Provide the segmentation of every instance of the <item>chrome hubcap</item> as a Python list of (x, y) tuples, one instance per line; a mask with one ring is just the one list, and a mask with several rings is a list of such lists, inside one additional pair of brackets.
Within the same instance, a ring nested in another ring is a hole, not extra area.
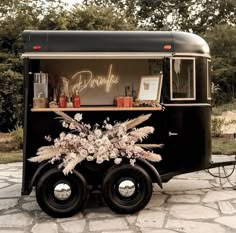
[(54, 195), (56, 199), (61, 200), (67, 200), (71, 195), (71, 189), (69, 185), (64, 183), (59, 183), (61, 184), (57, 184), (54, 189)]
[(135, 183), (130, 180), (125, 180), (121, 182), (118, 187), (118, 190), (121, 196), (125, 197), (129, 197), (133, 195), (135, 192)]

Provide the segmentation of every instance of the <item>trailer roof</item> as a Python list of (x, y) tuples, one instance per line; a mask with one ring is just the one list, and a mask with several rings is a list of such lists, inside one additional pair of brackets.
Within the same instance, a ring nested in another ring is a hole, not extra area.
[(195, 34), (183, 32), (157, 31), (34, 31), (28, 30), (23, 32), (24, 48), (25, 56), (23, 53), (23, 57), (30, 57), (30, 54), (35, 57), (35, 53), (43, 55), (46, 55), (53, 52), (55, 56), (58, 53), (108, 53), (164, 53), (172, 54), (185, 53), (194, 54), (202, 56), (210, 56), (210, 52), (209, 47), (205, 40)]

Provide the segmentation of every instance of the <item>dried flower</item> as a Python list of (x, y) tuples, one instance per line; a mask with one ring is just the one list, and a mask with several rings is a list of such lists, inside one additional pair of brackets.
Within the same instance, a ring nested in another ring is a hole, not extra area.
[(68, 128), (68, 124), (64, 121), (63, 121), (62, 125), (64, 128)]
[[(149, 134), (153, 133), (154, 128), (148, 126), (133, 130), (131, 129), (146, 120), (150, 117), (150, 114), (140, 116), (137, 118), (121, 123), (116, 122), (114, 126), (108, 123), (109, 119), (107, 118), (104, 122), (103, 126), (101, 127), (96, 123), (92, 128), (89, 124), (79, 123), (82, 119), (82, 114), (79, 113), (75, 114), (74, 119), (62, 112), (56, 112), (60, 117), (58, 118), (63, 119), (62, 126), (75, 131), (68, 133), (63, 132), (53, 141), (55, 145), (40, 147), (37, 152), (37, 156), (29, 159), (31, 161), (36, 162), (40, 162), (44, 160), (48, 160), (52, 163), (57, 160), (61, 161), (59, 167), (64, 167), (63, 171), (65, 175), (71, 173), (76, 165), (84, 160), (91, 161), (95, 160), (99, 164), (114, 158), (114, 164), (120, 164), (123, 157), (128, 158), (130, 162), (130, 164), (134, 166), (136, 159), (140, 157), (152, 161), (160, 161), (161, 159), (160, 155), (149, 151), (145, 151), (144, 149), (148, 149), (148, 144), (135, 144), (138, 140), (140, 141), (146, 138)], [(44, 137), (49, 141), (53, 140), (49, 136)], [(151, 144), (150, 148), (155, 148), (157, 144)]]
[(114, 161), (115, 164), (120, 164), (122, 160), (121, 158), (116, 158)]
[(74, 119), (78, 122), (80, 122), (82, 119), (82, 114), (78, 113), (76, 115), (75, 113)]
[(93, 154), (95, 151), (95, 149), (93, 145), (90, 145), (88, 148), (88, 152), (89, 154)]
[(94, 132), (95, 136), (98, 138), (100, 138), (102, 135), (102, 131), (98, 129), (97, 128)]

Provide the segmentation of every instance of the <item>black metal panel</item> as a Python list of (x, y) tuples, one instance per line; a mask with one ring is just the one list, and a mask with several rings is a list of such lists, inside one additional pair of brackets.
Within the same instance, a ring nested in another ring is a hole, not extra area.
[(171, 172), (182, 173), (189, 171), (193, 171), (205, 169), (208, 167), (211, 161), (211, 126), (210, 128), (211, 120), (211, 107), (206, 105), (198, 106), (199, 105), (193, 106), (195, 105), (189, 106), (184, 105), (180, 106), (166, 106), (164, 114), (165, 121), (164, 122), (164, 134), (162, 134), (162, 139), (165, 143), (165, 147), (162, 154), (162, 162), (155, 164), (155, 166), (161, 175)]
[[(196, 53), (209, 55), (209, 48), (206, 42), (200, 37), (192, 33), (176, 32), (135, 31), (131, 32), (119, 31), (50, 31), (24, 31), (23, 35), (25, 52), (33, 52), (33, 45), (41, 45), (41, 50), (37, 52), (161, 52)], [(172, 45), (171, 49), (167, 50), (164, 49), (164, 45)]]

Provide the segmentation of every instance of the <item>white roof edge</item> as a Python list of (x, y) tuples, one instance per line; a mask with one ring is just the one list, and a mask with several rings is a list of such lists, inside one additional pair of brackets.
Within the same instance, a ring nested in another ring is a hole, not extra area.
[(39, 59), (91, 59), (122, 59), (135, 58), (139, 58), (139, 59), (143, 58), (172, 57), (174, 53), (168, 53), (148, 52), (26, 52), (21, 55), (22, 58)]
[(205, 57), (210, 58), (210, 56), (207, 56), (203, 54), (191, 53), (174, 53), (168, 52), (164, 53), (158, 52), (26, 52), (21, 55), (22, 58), (39, 59), (129, 59), (133, 58), (140, 59), (161, 58), (167, 57), (182, 56)]

